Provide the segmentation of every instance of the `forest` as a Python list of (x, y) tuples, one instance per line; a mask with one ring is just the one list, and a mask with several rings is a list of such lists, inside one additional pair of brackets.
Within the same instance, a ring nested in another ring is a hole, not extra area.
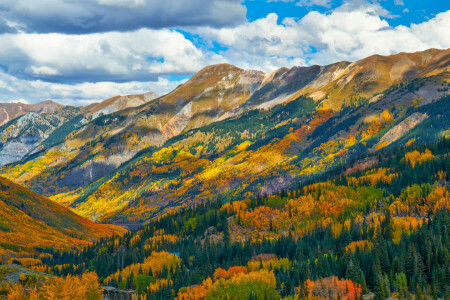
[[(218, 199), (163, 215), (140, 228), (121, 235), (115, 234), (78, 250), (41, 249), (38, 263), (27, 268), (43, 276), (37, 276), (33, 273), (21, 275), (20, 283), (12, 285), (2, 284), (0, 292), (10, 299), (56, 299), (66, 291), (77, 291), (77, 296), (69, 299), (101, 299), (101, 288), (107, 286), (136, 291), (137, 299), (365, 299), (386, 299), (391, 297), (399, 299), (450, 299), (450, 212), (450, 139), (442, 138), (437, 142), (417, 145), (412, 143), (399, 147), (386, 147), (373, 154), (361, 155), (290, 189), (281, 189), (273, 195), (264, 195), (231, 201)], [(0, 269), (0, 276), (7, 271)]]

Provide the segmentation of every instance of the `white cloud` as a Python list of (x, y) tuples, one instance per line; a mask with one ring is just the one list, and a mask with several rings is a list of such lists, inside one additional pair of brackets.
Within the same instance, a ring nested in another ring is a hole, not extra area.
[(264, 18), (232, 28), (215, 29), (211, 28), (201, 28), (197, 30), (198, 34), (205, 39), (218, 42), (227, 49), (220, 53), (225, 59), (240, 66), (260, 68), (267, 71), (280, 67), (282, 62), (287, 68), (295, 64), (328, 64), (343, 60), (354, 61), (375, 54), (387, 55), (404, 51), (410, 52), (424, 50), (430, 48), (450, 48), (450, 36), (447, 31), (450, 26), (450, 11), (440, 13), (430, 20), (419, 24), (411, 24), (410, 27), (404, 26), (391, 27), (387, 19), (392, 16), (377, 3), (370, 3), (362, 0), (348, 1), (343, 5), (329, 13), (310, 12), (301, 19), (285, 18), (279, 25), (277, 14), (270, 14)]
[(292, 19), (285, 19), (281, 25), (277, 23), (278, 17), (274, 12), (265, 17), (239, 26), (234, 28), (224, 28), (220, 29), (208, 28), (199, 28), (197, 33), (206, 39), (215, 41), (229, 48), (228, 50), (220, 53), (226, 60), (243, 68), (254, 68), (266, 71), (272, 70), (282, 66), (291, 66), (304, 64), (303, 54), (306, 49), (304, 45), (298, 42), (303, 38), (304, 34), (291, 25)]
[(35, 66), (31, 66), (31, 70), (34, 74), (39, 75), (60, 75), (59, 71), (57, 69), (46, 66), (37, 67)]
[(25, 33), (0, 35), (0, 61), (7, 66), (10, 74), (24, 78), (31, 78), (54, 81), (76, 82), (89, 81), (122, 81), (135, 80), (142, 81), (155, 80), (160, 74), (188, 74), (196, 71), (208, 64), (216, 61), (220, 61), (221, 57), (211, 53), (205, 53), (196, 47), (179, 32), (165, 29), (159, 30), (143, 29), (127, 33), (115, 32), (82, 35), (48, 34), (31, 34)]
[(132, 81), (123, 83), (111, 82), (86, 82), (75, 84), (65, 84), (45, 82), (40, 80), (25, 80), (19, 79), (0, 71), (0, 102), (21, 102), (36, 103), (48, 99), (56, 100), (57, 102), (69, 105), (82, 105), (109, 98), (116, 95), (137, 94), (153, 91), (161, 95), (169, 92), (185, 81), (172, 81), (163, 77), (159, 77), (157, 81), (151, 82), (144, 82)]
[[(296, 65), (327, 64), (342, 60), (353, 61), (375, 54), (387, 55), (403, 51), (411, 52), (433, 48), (450, 48), (450, 38), (446, 30), (450, 27), (450, 11), (441, 13), (424, 23), (393, 27), (389, 23), (390, 14), (377, 2), (373, 3), (362, 0), (352, 0), (327, 13), (312, 11), (300, 19), (294, 18), (279, 19), (275, 12), (265, 17), (233, 27), (220, 28), (200, 26), (182, 29), (199, 36), (199, 42), (195, 44), (178, 31), (171, 29), (142, 29), (124, 32), (113, 31), (102, 33), (78, 34), (17, 32), (0, 34), (0, 102), (24, 99), (32, 103), (47, 99), (59, 100), (69, 104), (77, 104), (104, 99), (117, 94), (130, 94), (154, 91), (160, 94), (168, 92), (181, 82), (168, 80), (169, 75), (192, 74), (208, 64), (226, 62), (248, 69), (257, 69), (269, 72), (282, 66), (291, 67)], [(138, 7), (159, 0), (95, 0), (99, 3), (113, 7)], [(60, 0), (43, 0), (48, 10), (60, 11), (61, 7), (55, 8), (48, 4), (62, 5)], [(226, 14), (226, 3), (241, 4), (240, 0), (217, 0), (215, 5), (224, 5), (221, 10)], [(16, 1), (24, 11), (28, 11), (34, 1)], [(207, 47), (216, 43), (222, 46), (220, 52)], [(322, 0), (305, 0), (311, 3), (329, 3)], [(16, 28), (23, 28), (23, 24), (10, 22)], [(193, 0), (197, 4), (205, 0)], [(39, 7), (37, 14), (43, 13)]]

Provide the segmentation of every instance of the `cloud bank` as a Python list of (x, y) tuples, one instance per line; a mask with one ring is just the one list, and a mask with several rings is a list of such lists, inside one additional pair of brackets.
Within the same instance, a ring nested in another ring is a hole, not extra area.
[(115, 31), (127, 31), (145, 28), (163, 28), (181, 26), (211, 26), (215, 27), (232, 26), (245, 21), (246, 8), (241, 4), (241, 0), (120, 0), (73, 0), (69, 1), (59, 0), (2, 0), (0, 4), (0, 29), (5, 32), (18, 31), (45, 33), (52, 32), (74, 34)]
[[(75, 0), (70, 2), (59, 0), (42, 0), (37, 7), (36, 1), (6, 0), (0, 4), (0, 68), (0, 101), (26, 101), (32, 103), (48, 99), (74, 104), (82, 104), (95, 100), (101, 100), (117, 94), (139, 93), (153, 91), (163, 95), (175, 87), (187, 76), (210, 64), (226, 62), (248, 69), (257, 69), (269, 72), (282, 66), (291, 67), (295, 65), (328, 64), (342, 60), (353, 61), (375, 54), (387, 55), (403, 51), (411, 52), (434, 48), (450, 48), (450, 38), (446, 30), (450, 27), (450, 11), (445, 11), (422, 23), (396, 26), (391, 26), (389, 22), (393, 16), (378, 3), (361, 0), (348, 1), (339, 7), (324, 13), (312, 10), (301, 18), (280, 18), (275, 12), (250, 22), (245, 20), (245, 9), (240, 0), (196, 0), (192, 1), (128, 0)], [(305, 1), (315, 5), (325, 4), (329, 1)]]

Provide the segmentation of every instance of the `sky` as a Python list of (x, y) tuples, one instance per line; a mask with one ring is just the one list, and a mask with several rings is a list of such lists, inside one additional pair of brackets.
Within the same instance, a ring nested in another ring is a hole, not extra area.
[(323, 65), (343, 60), (355, 61), (374, 54), (388, 55), (400, 52), (413, 52), (433, 48), (450, 49), (450, 1), (444, 0), (180, 0), (0, 0), (0, 102), (16, 102), (35, 103), (49, 99), (68, 105), (84, 105), (120, 94), (137, 94), (152, 91), (161, 95), (169, 92), (205, 66), (220, 63), (229, 63), (245, 69), (254, 69), (270, 72), (280, 67), (305, 66), (316, 64)]

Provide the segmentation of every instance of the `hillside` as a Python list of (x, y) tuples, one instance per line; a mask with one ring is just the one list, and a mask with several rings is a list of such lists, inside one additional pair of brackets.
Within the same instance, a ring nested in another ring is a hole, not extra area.
[(172, 92), (140, 106), (129, 108), (95, 118), (67, 133), (63, 139), (15, 164), (0, 168), (0, 174), (39, 193), (43, 194), (84, 216), (105, 222), (147, 222), (157, 216), (189, 206), (213, 199), (218, 195), (225, 199), (247, 198), (261, 194), (270, 194), (324, 172), (336, 165), (360, 155), (375, 152), (387, 147), (432, 141), (448, 134), (449, 105), (448, 90), (450, 51), (430, 49), (422, 52), (370, 57), (353, 63), (341, 62), (326, 66), (283, 68), (269, 74), (257, 71), (248, 71), (226, 64), (206, 67)]
[(81, 252), (73, 252), (55, 259), (44, 259), (40, 269), (59, 276), (80, 275), (85, 268), (98, 274), (100, 282), (105, 285), (135, 291), (145, 299), (224, 299), (228, 296), (234, 299), (356, 299), (376, 297), (376, 299), (404, 299), (415, 297), (423, 299), (448, 297), (450, 282), (447, 273), (450, 264), (448, 228), (450, 220), (450, 193), (449, 189), (450, 139), (441, 139), (434, 143), (396, 147), (350, 161), (306, 183), (284, 189), (271, 196), (261, 196), (227, 202), (220, 199), (166, 215), (122, 237), (110, 237)]
[(15, 259), (19, 261), (23, 258), (29, 257), (30, 254), (36, 253), (37, 249), (67, 249), (89, 245), (95, 240), (111, 235), (115, 232), (123, 234), (125, 230), (119, 227), (102, 225), (93, 222), (77, 215), (70, 210), (54, 202), (27, 189), (17, 185), (0, 176), (0, 261), (5, 264), (10, 260)]

